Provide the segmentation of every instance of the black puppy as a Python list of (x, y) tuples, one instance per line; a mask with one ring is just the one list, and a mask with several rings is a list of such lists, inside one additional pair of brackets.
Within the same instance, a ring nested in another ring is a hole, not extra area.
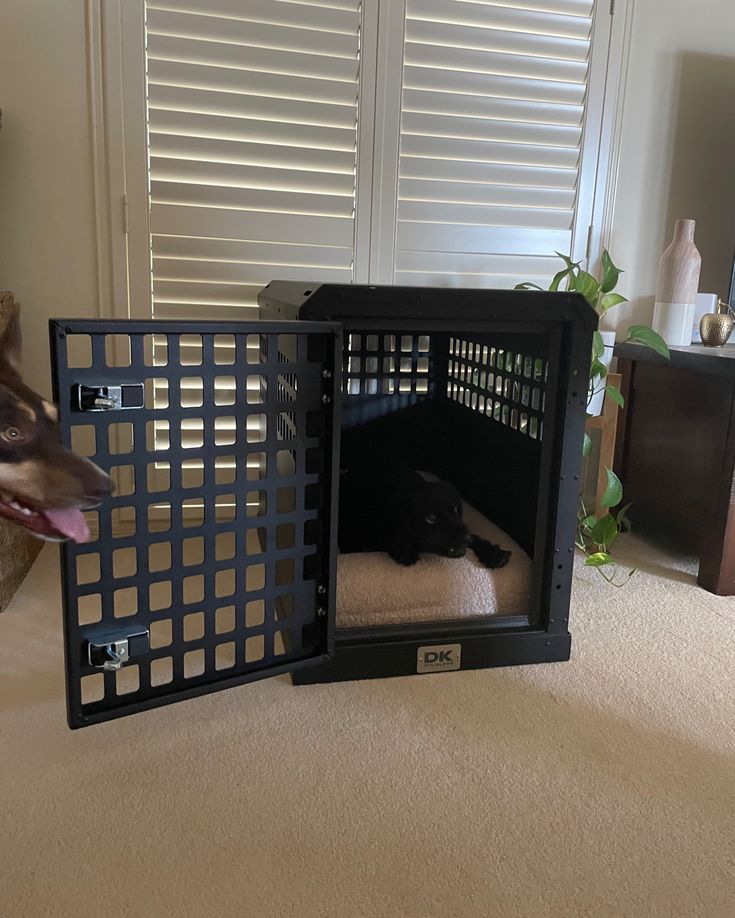
[(470, 533), (463, 521), (461, 497), (454, 486), (445, 482), (429, 482), (415, 471), (393, 466), (371, 467), (351, 469), (340, 476), (339, 532), (338, 539), (341, 552), (384, 551), (399, 564), (410, 566), (417, 562), (421, 553), (432, 553), (447, 557), (462, 557), (468, 547), (472, 549), (481, 563), (489, 568), (500, 568), (508, 562), (511, 553), (488, 541)]

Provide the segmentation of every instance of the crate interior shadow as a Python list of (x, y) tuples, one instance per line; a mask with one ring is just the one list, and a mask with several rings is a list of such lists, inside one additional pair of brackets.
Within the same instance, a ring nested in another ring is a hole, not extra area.
[[(362, 391), (349, 391), (354, 381), (348, 374), (345, 383), (340, 465), (343, 469), (390, 463), (428, 472), (454, 484), (466, 501), (511, 536), (533, 558), (542, 449), (541, 440), (547, 344), (543, 336), (520, 336), (472, 334), (471, 356), (447, 335), (432, 335), (432, 358), (428, 365), (425, 392), (393, 393), (364, 392), (366, 380), (361, 380)], [(378, 377), (373, 388), (379, 390), (383, 380)], [(512, 357), (510, 364), (504, 363), (506, 355)], [(345, 366), (349, 368), (349, 355), (345, 356)]]
[(512, 432), (487, 421), (461, 406), (442, 400), (431, 400), (343, 432), (341, 466), (347, 468), (392, 463), (433, 474), (455, 485), (464, 499), (506, 532), (532, 557), (534, 549), (540, 463), (540, 442), (512, 436)]

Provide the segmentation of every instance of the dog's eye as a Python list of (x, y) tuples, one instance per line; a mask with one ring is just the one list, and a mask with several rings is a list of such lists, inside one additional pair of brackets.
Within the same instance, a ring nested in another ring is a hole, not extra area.
[(432, 513), (429, 513), (425, 518), (426, 523), (430, 525), (434, 525), (436, 523), (437, 519), (436, 515)]
[(454, 508), (454, 512), (456, 515), (460, 515), (461, 513), (461, 507), (460, 505), (456, 505)]
[(7, 442), (18, 442), (24, 439), (21, 432), (17, 427), (9, 426), (4, 428), (0, 434), (0, 437)]

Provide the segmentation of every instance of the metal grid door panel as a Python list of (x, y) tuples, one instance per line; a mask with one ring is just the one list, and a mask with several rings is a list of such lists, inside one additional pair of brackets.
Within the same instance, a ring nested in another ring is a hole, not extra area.
[(64, 443), (110, 472), (114, 495), (86, 514), (92, 537), (88, 543), (61, 546), (69, 725), (79, 727), (286, 671), (323, 659), (333, 644), (336, 535), (331, 519), (337, 484), (341, 337), (337, 326), (326, 323), (230, 323), (57, 321), (50, 323), (55, 389)]

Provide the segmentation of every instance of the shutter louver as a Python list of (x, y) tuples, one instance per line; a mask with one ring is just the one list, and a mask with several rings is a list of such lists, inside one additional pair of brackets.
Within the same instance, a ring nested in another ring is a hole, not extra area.
[(406, 12), (394, 277), (396, 283), (506, 287), (526, 278), (544, 284), (559, 267), (554, 251), (570, 252), (579, 175), (592, 29), (593, 0), (506, 0), (502, 3), (459, 0), (407, 0)]
[(146, 4), (153, 315), (159, 318), (224, 318), (257, 316), (256, 293), (273, 278), (349, 282), (353, 279), (354, 224), (360, 13), (358, 0), (328, 0), (328, 4), (279, 0), (162, 0)]

